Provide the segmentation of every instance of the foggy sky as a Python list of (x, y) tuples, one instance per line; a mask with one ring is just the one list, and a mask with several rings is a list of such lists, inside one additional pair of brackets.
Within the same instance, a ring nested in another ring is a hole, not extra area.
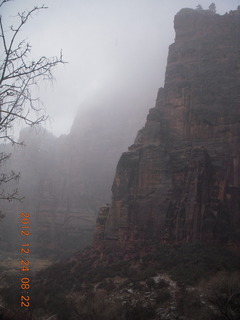
[[(42, 1), (36, 0), (17, 0), (6, 3), (1, 10), (1, 14), (4, 18), (5, 26), (14, 24), (14, 16), (19, 12), (32, 9), (36, 5), (45, 4), (49, 9), (41, 11), (30, 20), (21, 33), (21, 39), (27, 39), (32, 46), (32, 56), (36, 58), (43, 55), (50, 56), (58, 55), (62, 48), (64, 59), (69, 63), (58, 67), (54, 73), (56, 80), (53, 84), (44, 82), (40, 84), (39, 95), (46, 108), (46, 112), (52, 121), (47, 123), (47, 128), (56, 135), (68, 133), (77, 112), (91, 108), (97, 108), (99, 104), (111, 103), (111, 108), (114, 108), (114, 100), (124, 108), (146, 107), (146, 110), (154, 106), (158, 88), (163, 85), (169, 45), (174, 42), (174, 35), (173, 20), (176, 13), (182, 8), (186, 7), (195, 8), (200, 3), (206, 10), (210, 4), (212, 0), (86, 0), (48, 0)], [(216, 0), (217, 13), (223, 14), (228, 11), (236, 8), (240, 4), (240, 0)]]

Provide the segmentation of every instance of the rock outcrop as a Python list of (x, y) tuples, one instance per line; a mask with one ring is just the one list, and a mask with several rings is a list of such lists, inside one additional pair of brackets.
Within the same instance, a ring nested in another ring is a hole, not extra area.
[(170, 46), (165, 78), (165, 87), (159, 89), (155, 107), (150, 109), (145, 126), (139, 132), (133, 145), (129, 147), (129, 151), (122, 154), (117, 167), (112, 189), (112, 202), (110, 207), (100, 211), (97, 226), (95, 245), (98, 249), (107, 246), (120, 248), (126, 250), (144, 240), (155, 240), (167, 243), (181, 243), (202, 240), (224, 243), (239, 249), (240, 237), (240, 10), (233, 11), (222, 16), (205, 10), (182, 9), (175, 17), (174, 25), (176, 33), (175, 42)]

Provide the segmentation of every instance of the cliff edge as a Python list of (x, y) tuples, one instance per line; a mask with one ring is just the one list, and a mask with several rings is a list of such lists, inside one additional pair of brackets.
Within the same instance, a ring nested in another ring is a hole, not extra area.
[(121, 157), (118, 163), (112, 189), (112, 204), (99, 210), (94, 248), (115, 247), (125, 250), (151, 239), (166, 243), (183, 243), (200, 240), (226, 244), (239, 250), (240, 238), (240, 11), (236, 10), (222, 16), (205, 10), (182, 9), (175, 17), (174, 24), (176, 35), (175, 42), (170, 45), (164, 87), (159, 89), (155, 107), (150, 109), (144, 128), (138, 132), (135, 142)]

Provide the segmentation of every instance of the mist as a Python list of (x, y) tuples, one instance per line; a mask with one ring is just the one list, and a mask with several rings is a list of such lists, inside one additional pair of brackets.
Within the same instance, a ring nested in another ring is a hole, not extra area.
[[(168, 47), (174, 40), (174, 33), (173, 20), (176, 13), (183, 7), (195, 8), (200, 1), (187, 0), (183, 1), (175, 0), (171, 1), (159, 0), (90, 0), (72, 0), (68, 1), (58, 0), (48, 0), (43, 3), (48, 6), (48, 10), (40, 10), (38, 14), (32, 17), (21, 34), (19, 40), (26, 39), (32, 46), (32, 59), (41, 55), (56, 56), (62, 49), (64, 58), (69, 63), (57, 67), (54, 74), (56, 80), (51, 83), (45, 82), (39, 83), (39, 88), (37, 92), (44, 104), (49, 118), (45, 126), (57, 136), (69, 133), (76, 114), (85, 112), (90, 109), (99, 108), (99, 105), (105, 105), (107, 109), (111, 108), (116, 109), (118, 104), (127, 112), (131, 109), (143, 114), (141, 121), (143, 125), (148, 109), (154, 106), (158, 87), (163, 86), (165, 69), (167, 61)], [(35, 0), (16, 1), (7, 2), (2, 8), (2, 15), (6, 26), (16, 23), (16, 14), (25, 10), (29, 10), (36, 5), (43, 5), (42, 1)], [(215, 0), (218, 13), (223, 14), (239, 5), (239, 0)], [(211, 2), (204, 0), (200, 2), (203, 8), (208, 8)], [(19, 132), (20, 124), (15, 129), (15, 136)]]
[[(215, 5), (209, 0), (171, 0), (46, 0), (44, 9), (41, 0), (3, 0), (0, 15), (4, 25), (2, 36), (6, 53), (5, 36), (11, 40), (11, 34), (8, 30), (17, 26), (17, 13), (34, 9), (32, 16), (18, 34), (17, 44), (23, 40), (31, 44), (30, 67), (42, 56), (57, 57), (62, 51), (65, 64), (58, 64), (52, 81), (39, 82), (33, 93), (42, 99), (45, 112), (49, 117), (46, 122), (32, 126), (13, 121), (15, 139), (23, 143), (1, 143), (0, 150), (0, 298), (0, 319), (19, 319), (99, 319), (219, 319), (229, 312), (239, 320), (239, 305), (240, 191), (239, 61), (240, 0), (216, 0)], [(14, 54), (9, 68), (3, 66), (4, 74), (22, 55)], [(13, 90), (2, 91), (8, 99), (15, 95)], [(0, 60), (3, 56), (4, 48), (0, 48)]]

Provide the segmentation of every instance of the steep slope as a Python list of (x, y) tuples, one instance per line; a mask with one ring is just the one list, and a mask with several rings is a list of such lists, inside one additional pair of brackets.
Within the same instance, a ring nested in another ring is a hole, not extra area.
[(174, 25), (176, 33), (175, 43), (170, 46), (164, 88), (160, 88), (157, 97), (156, 106), (150, 109), (145, 126), (138, 134), (134, 144), (120, 157), (112, 189), (112, 205), (100, 210), (96, 229), (95, 248), (116, 246), (125, 250), (137, 245), (144, 240), (153, 239), (166, 243), (181, 243), (203, 239), (228, 244), (239, 250), (240, 215), (240, 67), (240, 10), (221, 16), (205, 10), (182, 9), (175, 17)]

